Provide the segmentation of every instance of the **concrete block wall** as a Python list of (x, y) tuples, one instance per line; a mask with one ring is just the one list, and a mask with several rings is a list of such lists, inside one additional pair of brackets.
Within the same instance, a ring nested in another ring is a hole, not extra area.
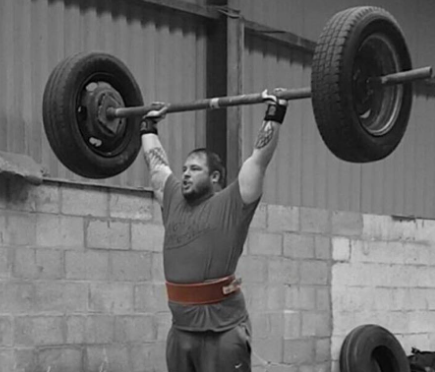
[(159, 208), (152, 199), (150, 192), (129, 192), (99, 187), (86, 187), (72, 184), (48, 183), (35, 187), (16, 179), (6, 180), (0, 177), (0, 372), (104, 372), (119, 372), (165, 371), (164, 352), (166, 334), (170, 324), (170, 316), (166, 304), (161, 251), (163, 232)]
[[(165, 372), (165, 341), (170, 322), (165, 293), (161, 251), (163, 235), (160, 210), (150, 192), (125, 191), (109, 188), (51, 182), (35, 187), (17, 179), (0, 181), (0, 372), (119, 372)], [(243, 287), (251, 314), (254, 331), (253, 341), (254, 351), (253, 362), (255, 371), (328, 371), (330, 362), (331, 315), (330, 293), (331, 251), (329, 232), (330, 228), (329, 214), (312, 210), (261, 204), (255, 216), (238, 272), (243, 279)]]
[[(165, 341), (171, 320), (166, 301), (161, 250), (163, 238), (160, 210), (150, 192), (52, 182), (36, 187), (19, 180), (0, 178), (0, 372), (165, 372)], [(253, 323), (253, 372), (336, 372), (340, 343), (355, 326), (368, 323), (383, 325), (396, 335), (404, 347), (434, 348), (435, 274), (435, 255), (431, 247), (435, 239), (435, 221), (395, 220), (390, 217), (261, 204), (254, 218), (238, 270)]]
[(359, 228), (344, 236), (334, 236), (332, 240), (332, 254), (333, 260), (331, 288), (333, 325), (332, 346), (333, 371), (338, 371), (338, 361), (341, 344), (346, 335), (354, 328), (363, 324), (375, 324), (385, 327), (396, 336), (408, 356), (413, 346), (423, 350), (435, 350), (435, 220), (403, 219), (384, 216), (362, 215)]
[(330, 371), (330, 340), (332, 329), (330, 290), (331, 254), (330, 235), (330, 220), (329, 213), (310, 209), (260, 204), (252, 223), (245, 250), (239, 263), (238, 272), (243, 279), (243, 288), (247, 301), (253, 325), (253, 361), (254, 371), (295, 372)]

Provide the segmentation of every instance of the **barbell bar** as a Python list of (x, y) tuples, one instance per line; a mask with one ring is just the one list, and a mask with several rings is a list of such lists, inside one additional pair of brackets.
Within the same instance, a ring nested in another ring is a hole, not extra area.
[[(163, 103), (160, 105), (154, 105), (118, 108), (110, 107), (107, 110), (106, 115), (109, 120), (117, 118), (126, 118), (146, 115), (150, 111), (166, 106), (165, 113), (173, 113), (209, 109), (216, 109), (234, 106), (258, 104), (264, 102), (264, 96), (261, 92), (252, 94), (247, 94), (223, 97), (209, 98), (197, 100), (193, 102), (179, 103)], [(367, 81), (367, 84), (372, 84), (376, 87), (381, 86), (388, 86), (432, 78), (432, 67), (428, 66), (420, 68), (386, 75), (381, 77), (371, 78)], [(304, 87), (302, 88), (286, 89), (273, 93), (277, 98), (287, 100), (294, 100), (311, 98), (311, 87)]]

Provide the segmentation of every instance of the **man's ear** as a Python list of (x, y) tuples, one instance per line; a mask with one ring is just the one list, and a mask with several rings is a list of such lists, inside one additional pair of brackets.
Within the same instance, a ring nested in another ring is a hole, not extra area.
[(211, 175), (211, 179), (212, 183), (217, 184), (219, 184), (221, 175), (219, 171), (215, 170)]

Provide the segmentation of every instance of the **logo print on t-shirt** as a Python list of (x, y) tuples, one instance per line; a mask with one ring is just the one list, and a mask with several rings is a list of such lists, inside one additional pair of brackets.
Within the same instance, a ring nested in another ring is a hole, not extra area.
[(173, 248), (180, 247), (194, 240), (203, 234), (210, 230), (209, 211), (202, 210), (198, 213), (193, 212), (187, 213), (183, 213), (180, 217), (178, 221), (169, 220), (166, 226), (165, 245), (168, 248)]

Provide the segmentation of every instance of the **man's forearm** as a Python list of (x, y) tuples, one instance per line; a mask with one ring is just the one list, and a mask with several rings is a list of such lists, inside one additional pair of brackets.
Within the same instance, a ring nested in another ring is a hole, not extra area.
[(272, 158), (275, 150), (277, 146), (280, 127), (280, 124), (272, 121), (263, 121), (262, 125), (258, 134), (254, 147), (253, 155), (252, 156), (259, 165), (265, 168), (268, 165)]
[(161, 166), (169, 166), (169, 162), (165, 151), (157, 135), (151, 134), (147, 134), (142, 136), (142, 142), (145, 159), (147, 165), (151, 173), (157, 168)]

